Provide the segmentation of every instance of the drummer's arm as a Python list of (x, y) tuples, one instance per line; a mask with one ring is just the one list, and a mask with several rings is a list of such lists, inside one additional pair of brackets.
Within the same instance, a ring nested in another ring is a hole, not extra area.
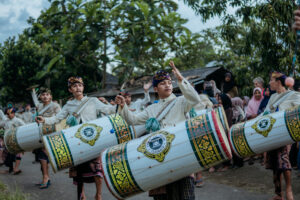
[(178, 81), (178, 85), (184, 97), (185, 111), (185, 112), (189, 112), (192, 108), (198, 104), (202, 104), (199, 96), (197, 92), (192, 86), (186, 79), (181, 80), (183, 81)]
[(61, 110), (61, 109), (60, 105), (55, 103), (54, 107), (54, 111), (55, 115), (59, 113)]
[(130, 111), (126, 103), (125, 103), (123, 108), (121, 109), (120, 107), (119, 112), (119, 113), (125, 120), (128, 124), (133, 125), (144, 125), (149, 117), (147, 109), (146, 109), (141, 112), (135, 114), (135, 113)]
[(94, 100), (97, 111), (98, 111), (107, 115), (111, 114), (115, 114), (116, 110), (116, 106), (113, 106), (109, 104), (105, 104), (98, 99), (96, 97)]
[(7, 118), (5, 114), (4, 114), (2, 110), (0, 110), (0, 116), (1, 120), (5, 121)]
[(55, 124), (61, 121), (62, 120), (67, 118), (68, 114), (69, 114), (67, 109), (67, 105), (65, 105), (60, 111), (59, 113), (51, 117), (46, 117), (44, 118), (45, 122), (43, 123), (48, 124)]
[(35, 89), (32, 89), (31, 93), (34, 105), (36, 106), (34, 107), (38, 107), (38, 106), (40, 102), (38, 100), (37, 93), (36, 95)]

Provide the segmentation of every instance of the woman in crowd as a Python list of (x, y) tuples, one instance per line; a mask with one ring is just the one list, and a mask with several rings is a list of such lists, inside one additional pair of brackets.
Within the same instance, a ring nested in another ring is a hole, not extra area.
[(262, 90), (258, 87), (253, 90), (253, 95), (250, 101), (249, 102), (246, 112), (246, 115), (247, 119), (252, 119), (256, 117), (257, 115), (260, 104), (262, 101), (263, 100), (262, 91)]
[(231, 73), (230, 74), (229, 72), (225, 74), (225, 78), (224, 82), (222, 86), (222, 91), (224, 94), (228, 94), (231, 98), (239, 96), (238, 95), (238, 90), (235, 84), (234, 79)]

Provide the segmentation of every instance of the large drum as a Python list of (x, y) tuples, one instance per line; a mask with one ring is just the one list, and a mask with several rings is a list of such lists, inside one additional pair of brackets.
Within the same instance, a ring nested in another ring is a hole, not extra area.
[(289, 110), (277, 112), (267, 115), (258, 117), (252, 120), (234, 125), (230, 130), (229, 137), (232, 149), (238, 156), (243, 157), (248, 157), (253, 155), (258, 154), (290, 144), (300, 141), (300, 105), (299, 107)]
[(82, 124), (62, 130), (60, 134), (51, 135), (43, 137), (43, 142), (48, 153), (50, 161), (55, 172), (70, 167), (75, 166), (98, 157), (105, 148), (125, 142), (140, 136), (146, 132), (144, 126), (134, 126), (136, 127), (129, 126), (121, 116), (113, 114), (109, 116), (104, 117)]
[[(223, 126), (224, 130), (226, 133), (227, 134), (229, 130), (229, 127), (225, 111), (224, 110), (223, 106), (219, 106), (219, 107), (213, 109), (215, 111), (220, 119)], [(198, 110), (196, 111), (197, 115), (197, 116), (205, 114), (211, 111), (212, 109), (206, 109), (202, 110)]]
[(14, 153), (14, 154), (26, 151), (31, 151), (35, 149), (43, 147), (42, 138), (40, 138), (44, 135), (52, 134), (57, 132), (61, 130), (61, 125), (49, 125), (33, 123), (30, 123), (19, 127), (10, 129), (5, 132), (4, 140), (6, 148), (10, 153)]
[(121, 199), (162, 186), (180, 179), (200, 170), (211, 167), (232, 158), (229, 142), (222, 125), (216, 113), (212, 111), (208, 113), (191, 119), (185, 122), (181, 122), (175, 127), (169, 127), (134, 140), (109, 148), (102, 152), (101, 157), (105, 181), (110, 191), (116, 198)]

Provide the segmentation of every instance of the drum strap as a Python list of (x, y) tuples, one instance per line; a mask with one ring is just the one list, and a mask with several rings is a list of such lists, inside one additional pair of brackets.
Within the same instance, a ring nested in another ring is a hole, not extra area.
[(53, 103), (51, 100), (51, 103), (44, 107), (39, 113), (39, 115), (43, 115), (48, 109), (52, 107)]
[(177, 100), (177, 98), (176, 98), (173, 100), (159, 112), (156, 118), (158, 122), (159, 121), (160, 122), (169, 112), (173, 107), (175, 104)]
[(272, 105), (267, 108), (266, 108), (264, 113), (272, 111), (271, 110), (271, 108), (273, 108), (272, 110), (277, 109), (278, 106), (285, 100), (295, 92), (292, 91), (290, 91), (288, 92), (280, 98)]
[(87, 97), (77, 108), (75, 112), (73, 112), (73, 116), (78, 117), (83, 110), (87, 105), (87, 104), (91, 98)]

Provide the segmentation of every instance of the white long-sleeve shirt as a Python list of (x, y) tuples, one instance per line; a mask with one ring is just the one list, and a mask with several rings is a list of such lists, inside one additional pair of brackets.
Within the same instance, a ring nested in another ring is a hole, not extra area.
[[(60, 105), (54, 102), (51, 102), (51, 106), (44, 112), (43, 112), (41, 116), (46, 117), (51, 117), (57, 114), (61, 111), (61, 109)], [(33, 101), (38, 113), (44, 109), (47, 105), (42, 104), (44, 103), (39, 102), (38, 98), (34, 90), (31, 92)]]
[(178, 85), (183, 95), (184, 96), (177, 97), (172, 93), (168, 98), (162, 99), (157, 103), (149, 106), (142, 112), (136, 114), (129, 111), (128, 106), (125, 104), (123, 108), (120, 112), (120, 115), (126, 120), (128, 124), (133, 125), (144, 125), (149, 118), (156, 118), (157, 116), (162, 110), (164, 108), (173, 100), (177, 98), (175, 104), (167, 114), (168, 115), (164, 116), (160, 122), (161, 128), (169, 126), (176, 126), (177, 123), (186, 120), (186, 114), (195, 106), (200, 103), (200, 98), (196, 90), (192, 87), (188, 81), (184, 79), (181, 83), (179, 81)]
[(46, 117), (45, 120), (45, 124), (54, 124), (59, 122), (64, 119), (66, 119), (69, 115), (73, 115), (73, 113), (77, 111), (78, 106), (80, 106), (82, 102), (86, 100), (86, 98), (90, 98), (80, 113), (78, 117), (76, 117), (77, 121), (80, 122), (80, 121), (83, 123), (96, 119), (99, 112), (107, 114), (111, 114), (115, 113), (115, 107), (110, 105), (107, 105), (101, 102), (101, 101), (94, 97), (88, 97), (84, 96), (80, 101), (75, 99), (69, 101), (65, 104), (60, 112), (56, 115), (52, 117)]
[(0, 126), (5, 128), (6, 130), (9, 129), (14, 128), (12, 127), (17, 127), (25, 125), (24, 121), (19, 118), (15, 117), (11, 119), (7, 118), (6, 119), (6, 120), (0, 122)]

